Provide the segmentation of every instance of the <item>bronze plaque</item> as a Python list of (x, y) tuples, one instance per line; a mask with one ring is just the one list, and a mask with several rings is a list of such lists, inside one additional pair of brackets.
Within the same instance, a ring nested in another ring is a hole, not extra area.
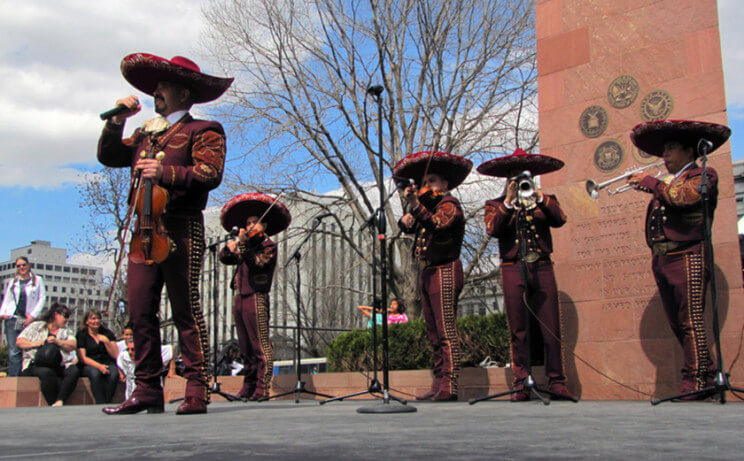
[(621, 145), (615, 141), (605, 141), (596, 148), (594, 155), (595, 166), (602, 172), (610, 172), (619, 167), (623, 160), (624, 155), (624, 151)]
[(647, 121), (662, 120), (668, 118), (672, 111), (673, 107), (673, 98), (669, 93), (663, 90), (656, 90), (645, 96), (641, 103), (640, 109), (642, 120)]
[(579, 126), (582, 133), (589, 138), (595, 138), (601, 135), (607, 128), (609, 119), (607, 111), (602, 106), (594, 105), (585, 109), (582, 113), (579, 120)]
[(610, 85), (607, 92), (608, 102), (612, 107), (620, 109), (629, 107), (636, 99), (639, 93), (640, 86), (636, 79), (630, 75), (621, 75), (614, 80)]

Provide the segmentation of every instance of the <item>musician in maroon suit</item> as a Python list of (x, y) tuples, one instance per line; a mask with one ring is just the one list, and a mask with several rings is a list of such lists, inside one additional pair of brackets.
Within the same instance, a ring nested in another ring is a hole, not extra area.
[(433, 350), (434, 361), (433, 372), (435, 378), (431, 389), (416, 399), (440, 401), (457, 400), (457, 381), (460, 369), (461, 343), (456, 323), (457, 301), (463, 286), (462, 266), (459, 256), (464, 235), (465, 221), (460, 202), (448, 192), (464, 181), (472, 167), (472, 162), (462, 157), (442, 152), (418, 152), (401, 159), (392, 170), (395, 176), (413, 179), (417, 185), (405, 187), (404, 195), (412, 208), (397, 223), (403, 232), (416, 235), (414, 246), (414, 255), (422, 267), (419, 278), (419, 284), (423, 315), (426, 323), (427, 335)]
[(270, 306), (269, 294), (277, 260), (277, 245), (268, 237), (282, 231), (289, 226), (291, 219), (288, 209), (276, 199), (261, 193), (246, 193), (233, 198), (222, 208), (221, 221), (224, 228), (230, 230), (234, 227), (239, 227), (238, 241), (229, 241), (220, 252), (220, 260), (225, 264), (237, 266), (231, 285), (235, 291), (233, 309), (233, 317), (245, 366), (244, 382), (238, 396), (245, 399), (256, 401), (270, 395), (271, 381), (273, 373), (273, 352), (269, 332)]
[[(155, 111), (162, 117), (147, 122), (129, 137), (122, 140), (125, 119), (139, 112), (141, 107), (136, 97), (132, 95), (116, 101), (117, 106), (124, 106), (124, 112), (111, 118), (104, 126), (99, 142), (98, 160), (108, 167), (131, 167), (133, 177), (151, 181), (167, 190), (169, 197), (163, 220), (168, 236), (172, 242), (170, 254), (160, 263), (136, 263), (130, 260), (128, 267), (128, 303), (134, 331), (136, 391), (122, 405), (102, 409), (106, 414), (130, 414), (146, 410), (150, 413), (159, 413), (165, 410), (160, 375), (162, 367), (161, 344), (158, 316), (162, 286), (165, 282), (171, 304), (174, 323), (178, 331), (184, 366), (184, 376), (187, 380), (184, 402), (177, 408), (177, 414), (205, 413), (209, 399), (208, 342), (206, 327), (200, 306), (199, 279), (205, 246), (202, 211), (207, 202), (209, 191), (220, 185), (225, 157), (225, 135), (220, 123), (194, 119), (188, 112), (192, 104), (216, 100), (230, 85), (233, 80), (204, 75), (195, 63), (183, 57), (175, 57), (171, 60), (144, 53), (125, 56), (121, 65), (122, 74), (130, 84), (154, 98)], [(159, 152), (164, 154), (161, 159), (143, 157)]]
[[(670, 176), (663, 181), (644, 173), (632, 174), (627, 181), (639, 190), (652, 194), (646, 215), (645, 233), (647, 244), (652, 249), (652, 270), (669, 323), (682, 348), (684, 358), (680, 394), (701, 390), (712, 385), (718, 368), (708, 346), (704, 322), (704, 303), (711, 268), (704, 252), (704, 220), (700, 188), (702, 168), (697, 164), (698, 142), (703, 138), (711, 143), (711, 152), (723, 144), (731, 134), (728, 127), (712, 123), (689, 121), (663, 120), (638, 124), (631, 133), (631, 140), (640, 150), (663, 159)], [(711, 168), (707, 168), (711, 223), (718, 196), (717, 173)], [(681, 398), (687, 400), (706, 399), (709, 395), (704, 392)]]
[(514, 390), (520, 389), (511, 395), (511, 401), (526, 401), (531, 399), (530, 390), (523, 387), (529, 372), (527, 360), (528, 347), (528, 310), (523, 302), (527, 290), (529, 307), (536, 317), (545, 350), (545, 372), (548, 379), (548, 392), (553, 399), (574, 399), (567, 389), (561, 346), (561, 317), (553, 266), (550, 256), (553, 250), (550, 227), (557, 228), (565, 224), (566, 218), (555, 196), (543, 193), (532, 181), (531, 177), (560, 169), (563, 165), (562, 161), (543, 155), (529, 154), (518, 148), (512, 155), (497, 158), (484, 163), (477, 168), (483, 174), (507, 178), (506, 194), (496, 199), (487, 201), (485, 208), (485, 224), (488, 235), (498, 239), (500, 255), (505, 307), (510, 333), (512, 367), (514, 375)]

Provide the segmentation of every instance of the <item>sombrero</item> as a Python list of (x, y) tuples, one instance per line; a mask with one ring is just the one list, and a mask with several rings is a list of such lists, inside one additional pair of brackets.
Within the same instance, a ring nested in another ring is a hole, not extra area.
[(677, 141), (686, 146), (690, 145), (695, 146), (695, 156), (698, 157), (697, 146), (700, 139), (706, 139), (712, 143), (711, 153), (719, 147), (729, 138), (731, 131), (727, 126), (709, 122), (682, 120), (659, 120), (642, 123), (635, 126), (630, 135), (631, 140), (636, 147), (653, 156), (662, 157), (664, 149), (664, 144), (670, 141)]
[(241, 194), (231, 199), (223, 206), (220, 216), (220, 221), (224, 229), (231, 231), (233, 227), (245, 228), (247, 217), (253, 216), (260, 217), (266, 213), (262, 220), (266, 227), (265, 233), (270, 236), (279, 233), (288, 227), (291, 222), (291, 215), (286, 206), (271, 196), (261, 193), (256, 192)]
[(545, 155), (528, 153), (518, 147), (511, 155), (499, 157), (485, 162), (477, 167), (477, 171), (484, 175), (509, 178), (513, 177), (526, 170), (535, 176), (552, 172), (558, 170), (564, 166), (564, 162), (555, 158)]
[(416, 183), (420, 185), (423, 179), (424, 173), (433, 173), (441, 176), (446, 179), (450, 190), (455, 188), (463, 182), (472, 168), (472, 162), (464, 157), (444, 152), (423, 151), (408, 155), (397, 162), (393, 168), (393, 172), (394, 176), (403, 177), (413, 179)]
[(186, 57), (176, 56), (170, 60), (147, 53), (135, 53), (124, 57), (121, 63), (121, 71), (125, 79), (136, 88), (152, 96), (159, 81), (173, 82), (185, 85), (193, 91), (195, 103), (205, 103), (219, 98), (229, 87), (233, 81), (233, 78), (224, 78), (212, 76), (202, 73), (198, 65)]

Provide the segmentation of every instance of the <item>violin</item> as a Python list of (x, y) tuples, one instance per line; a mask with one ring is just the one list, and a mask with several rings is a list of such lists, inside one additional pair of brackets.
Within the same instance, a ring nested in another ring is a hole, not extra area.
[[(135, 182), (136, 187), (131, 204), (137, 217), (132, 235), (130, 246), (129, 259), (133, 263), (150, 265), (163, 262), (169, 255), (174, 244), (168, 235), (163, 222), (163, 215), (170, 196), (166, 189), (153, 183), (152, 179), (141, 180), (138, 176)], [(165, 154), (161, 151), (156, 155), (152, 152), (142, 152), (141, 158), (154, 158), (161, 161)]]

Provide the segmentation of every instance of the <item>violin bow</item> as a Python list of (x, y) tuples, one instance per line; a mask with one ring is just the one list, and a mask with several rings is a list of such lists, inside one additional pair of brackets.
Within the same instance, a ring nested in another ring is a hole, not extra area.
[(258, 219), (257, 223), (261, 223), (268, 213), (278, 201), (280, 197), (284, 194), (284, 190), (276, 196), (270, 205), (265, 211), (262, 216)]

